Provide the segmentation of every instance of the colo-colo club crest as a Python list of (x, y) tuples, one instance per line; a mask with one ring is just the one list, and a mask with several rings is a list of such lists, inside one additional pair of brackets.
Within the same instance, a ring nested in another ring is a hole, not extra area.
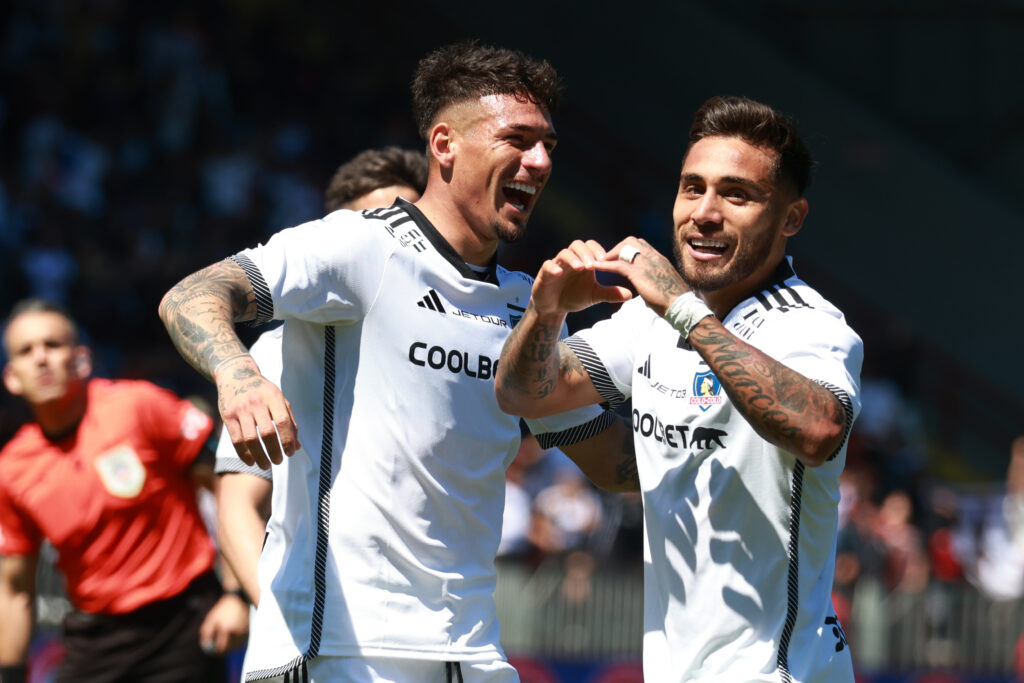
[(713, 405), (720, 405), (723, 401), (721, 394), (722, 387), (720, 382), (710, 370), (695, 373), (693, 384), (693, 393), (689, 400), (691, 405), (696, 405), (704, 412)]

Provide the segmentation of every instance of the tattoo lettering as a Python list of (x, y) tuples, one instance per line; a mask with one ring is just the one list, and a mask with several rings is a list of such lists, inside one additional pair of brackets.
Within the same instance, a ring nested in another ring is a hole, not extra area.
[(800, 449), (809, 438), (810, 426), (823, 421), (836, 425), (844, 425), (845, 413), (837, 398), (827, 389), (771, 358), (729, 333), (714, 318), (706, 318), (690, 333), (689, 342), (699, 352), (722, 383), (723, 388), (732, 402), (757, 432), (774, 443), (794, 452), (807, 452)]

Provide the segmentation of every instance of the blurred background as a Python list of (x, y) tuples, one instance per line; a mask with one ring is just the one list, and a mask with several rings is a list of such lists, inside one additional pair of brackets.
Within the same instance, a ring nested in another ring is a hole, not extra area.
[[(179, 392), (213, 401), (213, 390), (173, 350), (155, 314), (159, 298), (177, 279), (284, 228), (322, 215), (322, 193), (335, 167), (363, 149), (391, 144), (421, 148), (411, 122), (408, 86), (417, 59), (442, 43), (473, 37), (548, 58), (565, 79), (565, 104), (554, 120), (561, 137), (553, 174), (523, 242), (502, 250), (502, 264), (534, 274), (543, 259), (579, 236), (612, 245), (627, 234), (640, 235), (667, 252), (671, 209), (691, 114), (711, 94), (740, 94), (767, 102), (796, 118), (818, 161), (808, 221), (790, 246), (797, 271), (843, 309), (865, 342), (863, 410), (851, 441), (844, 490), (835, 600), (863, 681), (1012, 681), (1024, 671), (1024, 578), (1023, 485), (1011, 454), (1024, 426), (1020, 260), (1024, 250), (1024, 1), (845, 2), (837, 0), (580, 3), (522, 0), (504, 6), (456, 0), (373, 3), (232, 0), (164, 2), (10, 0), (0, 8), (0, 311), (31, 294), (67, 303), (88, 336), (101, 375), (152, 379)], [(641, 533), (638, 501), (594, 491), (557, 452), (542, 452), (528, 438), (510, 473), (509, 508), (498, 595), (507, 649), (529, 681), (639, 681)], [(26, 415), (5, 393), (0, 414), (0, 444)], [(40, 617), (55, 624), (60, 612), (59, 577), (50, 577)], [(601, 308), (569, 320), (572, 329), (611, 312)]]

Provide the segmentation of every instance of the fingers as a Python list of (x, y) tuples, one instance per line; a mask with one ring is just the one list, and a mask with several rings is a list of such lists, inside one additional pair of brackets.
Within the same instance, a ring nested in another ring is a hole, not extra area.
[(558, 254), (555, 259), (556, 263), (564, 265), (577, 272), (592, 269), (596, 263), (605, 257), (605, 251), (601, 245), (593, 240), (582, 241), (576, 240)]
[(636, 262), (637, 258), (648, 254), (654, 250), (645, 239), (631, 237), (627, 237), (605, 254), (604, 261), (621, 261), (628, 264), (632, 264)]
[(241, 460), (247, 464), (269, 469), (272, 464), (280, 464), (284, 457), (289, 457), (301, 446), (298, 439), (296, 423), (290, 405), (277, 388), (264, 380), (264, 386), (242, 398), (239, 393), (221, 401), (222, 418), (236, 452)]

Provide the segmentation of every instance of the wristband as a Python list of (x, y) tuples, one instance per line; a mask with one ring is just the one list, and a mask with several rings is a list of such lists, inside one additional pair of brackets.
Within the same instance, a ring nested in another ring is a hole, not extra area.
[(665, 314), (664, 318), (676, 329), (681, 333), (683, 339), (687, 339), (693, 329), (700, 321), (706, 317), (714, 315), (711, 309), (692, 291), (681, 295), (672, 302)]
[(225, 594), (230, 594), (236, 596), (248, 605), (252, 604), (249, 597), (243, 588), (239, 587), (231, 590), (226, 591)]
[(11, 666), (0, 666), (0, 683), (26, 683), (27, 679), (27, 665), (15, 665)]

